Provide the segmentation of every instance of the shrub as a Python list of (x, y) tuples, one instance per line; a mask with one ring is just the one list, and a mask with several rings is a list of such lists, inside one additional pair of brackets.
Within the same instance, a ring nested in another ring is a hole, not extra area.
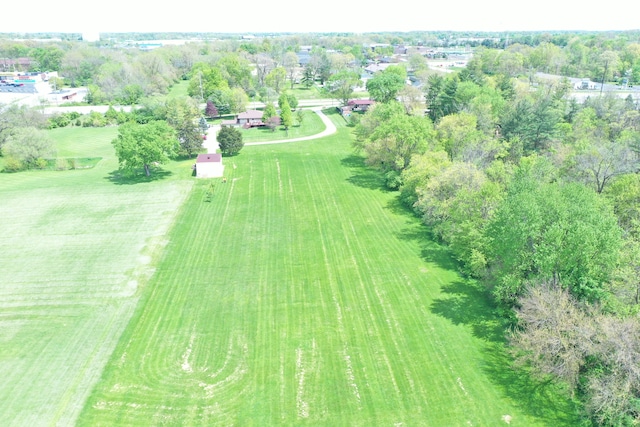
[(48, 162), (46, 159), (42, 158), (37, 158), (34, 162), (34, 167), (38, 169), (46, 169), (48, 166)]
[(7, 157), (5, 160), (5, 165), (3, 171), (4, 172), (12, 173), (24, 170), (25, 166), (24, 165), (20, 160), (13, 157)]

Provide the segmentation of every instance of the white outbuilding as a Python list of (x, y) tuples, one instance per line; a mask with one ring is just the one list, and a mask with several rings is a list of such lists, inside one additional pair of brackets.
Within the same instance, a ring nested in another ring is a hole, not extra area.
[(224, 166), (222, 163), (222, 155), (219, 153), (208, 153), (204, 154), (199, 154), (197, 157), (195, 166), (196, 172), (196, 177), (201, 178), (215, 178), (222, 177), (224, 173)]

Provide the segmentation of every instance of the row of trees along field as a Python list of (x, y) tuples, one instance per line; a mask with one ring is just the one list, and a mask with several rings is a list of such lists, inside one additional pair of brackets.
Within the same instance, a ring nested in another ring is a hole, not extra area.
[[(334, 88), (362, 73), (362, 67), (372, 62), (391, 57), (395, 47), (406, 46), (406, 69), (415, 82), (425, 84), (429, 74), (424, 54), (409, 47), (436, 47), (451, 46), (466, 49), (478, 45), (468, 71), (473, 75), (501, 75), (512, 77), (542, 72), (629, 84), (640, 83), (640, 32), (600, 33), (548, 33), (472, 34), (447, 32), (425, 33), (412, 32), (357, 35), (344, 34), (264, 36), (249, 41), (231, 37), (167, 46), (150, 51), (135, 50), (135, 44), (124, 45), (112, 37), (96, 44), (65, 40), (46, 43), (28, 40), (18, 41), (0, 38), (0, 59), (13, 62), (13, 71), (58, 71), (68, 86), (89, 86), (89, 103), (96, 104), (115, 103), (136, 105), (144, 97), (166, 94), (171, 86), (182, 79), (189, 80), (189, 94), (202, 102), (212, 100), (221, 114), (241, 111), (249, 98), (258, 97), (265, 102), (274, 102), (281, 91), (292, 86), (297, 81), (310, 86), (317, 82), (323, 84), (332, 81)], [(311, 48), (304, 68), (300, 69), (298, 53), (303, 45)], [(23, 65), (19, 58), (28, 59)], [(336, 93), (336, 98), (345, 99)]]
[(428, 224), (435, 238), (447, 244), (459, 262), (463, 273), (485, 283), (497, 306), (513, 327), (507, 334), (516, 361), (530, 369), (533, 375), (563, 383), (569, 393), (584, 401), (585, 418), (600, 425), (636, 425), (640, 420), (640, 229), (640, 111), (636, 100), (609, 95), (595, 96), (580, 104), (571, 97), (570, 88), (563, 80), (537, 81), (532, 85), (527, 74), (514, 76), (497, 72), (503, 65), (499, 54), (490, 73), (482, 65), (487, 51), (483, 50), (464, 70), (446, 75), (429, 75), (425, 90), (428, 112), (425, 117), (394, 99), (376, 104), (354, 125), (355, 146), (365, 157), (368, 164), (383, 173), (387, 187), (398, 190), (400, 199)]

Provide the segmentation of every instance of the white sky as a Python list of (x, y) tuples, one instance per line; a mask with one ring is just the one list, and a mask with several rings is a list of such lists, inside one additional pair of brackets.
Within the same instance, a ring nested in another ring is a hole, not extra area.
[(238, 33), (284, 32), (347, 32), (465, 30), (501, 31), (580, 30), (621, 30), (640, 29), (640, 2), (633, 0), (612, 3), (569, 0), (510, 1), (506, 0), (439, 0), (430, 5), (423, 0), (416, 0), (399, 3), (394, 1), (322, 0), (308, 1), (264, 0), (247, 0), (241, 1), (217, 0), (182, 2), (178, 1), (118, 0), (105, 1), (67, 0), (48, 1), (32, 0), (27, 7), (17, 9), (5, 8), (0, 12), (0, 32), (146, 32), (151, 31), (166, 32), (183, 31)]

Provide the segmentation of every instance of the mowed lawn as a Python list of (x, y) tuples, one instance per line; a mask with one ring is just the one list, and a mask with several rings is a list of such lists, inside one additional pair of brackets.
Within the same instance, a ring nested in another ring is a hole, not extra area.
[(200, 180), (186, 199), (150, 282), (142, 290), (138, 307), (78, 420), (80, 426), (218, 425), (257, 426), (288, 425), (358, 426), (495, 426), (576, 425), (575, 408), (547, 386), (533, 383), (509, 368), (502, 342), (502, 327), (479, 286), (461, 279), (445, 249), (430, 241), (425, 227), (397, 203), (397, 194), (383, 190), (380, 181), (350, 149), (348, 130), (342, 126), (338, 134), (321, 140), (244, 148), (240, 155), (226, 161), (228, 182)]
[(295, 125), (286, 130), (282, 126), (278, 126), (274, 131), (266, 127), (262, 127), (246, 129), (239, 128), (242, 133), (243, 138), (243, 142), (248, 143), (282, 140), (290, 139), (309, 136), (317, 134), (325, 130), (325, 126), (318, 114), (308, 109), (302, 111), (304, 115), (302, 124), (297, 124), (297, 118), (294, 118)]
[(117, 135), (116, 129), (67, 128), (54, 130), (49, 134), (57, 141), (59, 155), (63, 157), (103, 157), (97, 166), (88, 170), (24, 172), (0, 175), (0, 313), (0, 426), (68, 426), (73, 425), (134, 311), (141, 292), (153, 271), (177, 212), (192, 184), (191, 179), (174, 179), (178, 174), (159, 181), (129, 185), (116, 179), (113, 173), (117, 166), (110, 141)]

